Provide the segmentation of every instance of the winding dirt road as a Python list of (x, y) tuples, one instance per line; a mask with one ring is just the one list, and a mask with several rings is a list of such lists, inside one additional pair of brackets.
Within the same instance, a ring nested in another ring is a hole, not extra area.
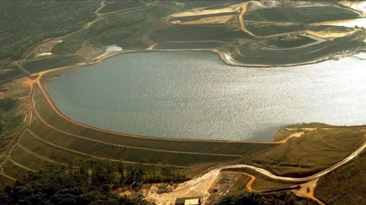
[[(154, 201), (157, 205), (168, 205), (173, 204), (176, 198), (180, 197), (201, 196), (203, 201), (202, 204), (206, 204), (210, 195), (209, 191), (208, 191), (218, 177), (221, 170), (231, 168), (249, 168), (270, 178), (273, 179), (290, 182), (308, 182), (312, 180), (316, 180), (320, 177), (328, 173), (350, 161), (363, 151), (366, 147), (366, 142), (364, 142), (359, 148), (347, 157), (339, 162), (328, 168), (316, 174), (306, 177), (295, 178), (291, 177), (284, 177), (275, 175), (268, 171), (264, 169), (249, 165), (243, 164), (230, 165), (221, 167), (214, 169), (203, 175), (181, 184), (171, 193), (157, 194), (154, 189), (150, 189), (150, 190), (146, 198), (148, 200)], [(250, 182), (253, 182), (255, 178), (252, 178)]]

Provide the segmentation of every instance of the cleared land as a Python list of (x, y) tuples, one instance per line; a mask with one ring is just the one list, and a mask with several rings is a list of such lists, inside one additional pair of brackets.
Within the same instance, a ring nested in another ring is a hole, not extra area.
[(301, 129), (297, 129), (293, 130), (281, 130), (277, 132), (273, 138), (273, 141), (279, 141), (287, 139), (288, 137), (296, 133), (300, 133), (301, 131)]

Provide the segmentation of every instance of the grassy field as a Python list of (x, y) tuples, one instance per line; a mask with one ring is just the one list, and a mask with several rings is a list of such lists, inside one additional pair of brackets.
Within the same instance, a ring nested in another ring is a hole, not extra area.
[(305, 23), (312, 23), (326, 21), (345, 19), (353, 19), (359, 17), (359, 14), (348, 9), (343, 8), (334, 6), (323, 6), (321, 7), (299, 7), (295, 8), (291, 7), (277, 7), (266, 9), (260, 9), (252, 11), (247, 12), (244, 17), (245, 20), (260, 21), (271, 21)]
[(210, 49), (219, 47), (223, 45), (223, 43), (217, 42), (186, 42), (182, 43), (178, 42), (169, 42), (165, 43), (160, 43), (153, 48), (156, 49)]
[[(88, 156), (66, 151), (62, 149), (52, 146), (50, 146), (46, 143), (40, 140), (33, 137), (29, 132), (25, 132), (20, 141), (19, 144), (24, 147), (28, 150), (38, 155), (49, 159), (55, 161), (66, 164), (72, 164), (79, 161), (89, 158)], [(12, 158), (16, 158), (15, 156)]]
[(141, 1), (125, 1), (123, 2), (111, 2), (106, 4), (99, 12), (102, 13), (106, 13), (118, 11), (121, 11), (133, 8), (140, 7), (145, 5), (145, 3)]
[(14, 137), (14, 135), (18, 130), (24, 117), (21, 105), (20, 100), (11, 98), (3, 98), (5, 99), (0, 99), (0, 154), (3, 149)]
[(366, 179), (366, 153), (363, 153), (357, 157), (347, 164), (339, 168), (320, 178), (315, 189), (315, 196), (321, 200), (326, 204), (330, 205), (347, 204), (365, 204), (366, 186), (364, 182)]
[[(46, 167), (51, 164), (59, 164), (61, 163), (70, 166), (82, 166), (91, 162), (98, 163), (102, 166), (106, 163), (110, 166), (124, 166), (127, 171), (131, 169), (140, 169), (144, 171), (144, 180), (163, 180), (167, 177), (172, 177), (162, 175), (167, 168), (170, 173), (174, 173), (183, 176), (190, 172), (185, 169), (179, 169), (173, 166), (169, 165), (165, 161), (156, 165), (152, 164), (143, 164), (147, 161), (141, 161), (135, 164), (125, 163), (119, 160), (109, 161), (111, 159), (102, 158), (86, 154), (79, 151), (75, 151), (53, 145), (51, 143), (33, 136), (29, 132), (25, 132), (19, 143), (20, 145), (16, 146), (10, 158), (16, 162), (34, 170), (38, 170)], [(22, 168), (15, 165), (8, 160), (4, 172), (18, 179), (20, 179), (27, 172)], [(56, 161), (54, 162), (49, 162), (49, 160)], [(42, 160), (39, 156), (42, 156)], [(160, 165), (166, 165), (163, 167)]]
[(41, 72), (39, 71), (48, 70), (54, 68), (62, 67), (78, 63), (81, 61), (81, 58), (75, 55), (70, 54), (72, 55), (66, 55), (54, 56), (46, 57), (38, 59), (34, 59), (27, 61), (26, 62), (22, 67), (31, 73)]
[(6, 186), (10, 186), (14, 184), (14, 183), (15, 182), (10, 179), (2, 175), (0, 175), (0, 183), (1, 181), (0, 186), (0, 190), (6, 187)]
[(186, 25), (182, 26), (174, 26), (166, 27), (162, 29), (154, 31), (149, 33), (149, 37), (157, 43), (173, 41), (198, 41), (211, 40), (226, 41), (230, 41), (236, 38), (248, 38), (249, 36), (248, 34), (241, 31), (242, 30), (236, 31), (227, 29), (226, 25)]
[(136, 162), (141, 161), (142, 158), (151, 163), (160, 163), (165, 162), (176, 165), (185, 166), (197, 163), (224, 161), (229, 161), (237, 159), (238, 157), (204, 155), (199, 154), (181, 153), (175, 153), (160, 151), (156, 151), (119, 146), (97, 142), (79, 138), (52, 130), (38, 121), (35, 121), (30, 128), (35, 134), (46, 141), (56, 145), (62, 147), (80, 152), (99, 157), (110, 159), (129, 161)]
[(29, 170), (23, 168), (15, 164), (9, 160), (7, 160), (4, 166), (4, 173), (7, 175), (16, 179), (21, 179), (26, 175), (28, 174)]
[(135, 13), (125, 13), (109, 15), (103, 18), (103, 19), (92, 24), (89, 29), (81, 31), (66, 37), (63, 42), (59, 44), (54, 47), (53, 52), (57, 54), (65, 54), (76, 53), (81, 47), (83, 43), (87, 42), (92, 45), (100, 46), (115, 44), (125, 49), (132, 45), (133, 38), (147, 30), (152, 24), (152, 22), (146, 13), (147, 11), (146, 9), (151, 9), (150, 7), (146, 7), (142, 12), (141, 15), (132, 15)]
[[(87, 42), (93, 45), (100, 46), (104, 46), (114, 44), (116, 44), (124, 49), (136, 46), (134, 43), (136, 37), (148, 31), (153, 24), (170, 14), (184, 10), (184, 6), (183, 8), (171, 2), (151, 3), (148, 5), (142, 2), (137, 2), (116, 2), (107, 5), (104, 9), (110, 9), (114, 4), (123, 6), (125, 4), (139, 4), (139, 10), (120, 12), (110, 14), (103, 16), (101, 20), (95, 22), (87, 29), (73, 34), (66, 37), (63, 42), (55, 46), (53, 52), (60, 54), (65, 54), (76, 53), (80, 48), (83, 43)], [(137, 11), (140, 15), (135, 15)], [(117, 9), (120, 8), (118, 5)]]
[(245, 20), (247, 21), (244, 21), (246, 27), (249, 31), (258, 36), (262, 36), (278, 34), (285, 33), (302, 31), (302, 30), (306, 29), (306, 26), (299, 23), (277, 22), (257, 21), (251, 21)]
[(94, 12), (99, 6), (100, 2), (63, 2), (48, 1), (44, 2), (26, 2), (22, 3), (10, 2), (0, 2), (0, 19), (3, 19), (0, 23), (1, 30), (0, 33), (0, 60), (9, 58), (14, 60), (20, 58), (25, 51), (31, 46), (47, 38), (58, 37), (79, 29), (87, 22), (95, 18)]
[(34, 170), (38, 170), (52, 164), (58, 164), (39, 157), (34, 154), (30, 152), (25, 151), (24, 149), (17, 145), (14, 149), (10, 157), (10, 158), (18, 163), (23, 165), (29, 168)]
[(192, 9), (200, 7), (205, 7), (205, 9), (217, 9), (227, 7), (231, 5), (240, 3), (241, 2), (233, 1), (196, 1), (190, 1), (180, 0), (176, 2), (179, 2), (180, 4), (184, 4), (185, 9), (189, 10)]
[(29, 85), (25, 85), (22, 79), (18, 79), (5, 84), (2, 84), (0, 87), (5, 88), (3, 89), (8, 89), (6, 96), (9, 98), (14, 98), (23, 97), (27, 95), (30, 89), (30, 87)]
[(295, 177), (306, 176), (313, 174), (323, 169), (332, 165), (346, 157), (358, 148), (366, 140), (365, 136), (366, 130), (363, 128), (335, 128), (333, 129), (320, 129), (308, 132), (299, 138), (291, 138), (285, 143), (266, 152), (260, 153), (248, 160), (251, 162), (270, 171), (275, 174), (283, 176), (291, 176)]

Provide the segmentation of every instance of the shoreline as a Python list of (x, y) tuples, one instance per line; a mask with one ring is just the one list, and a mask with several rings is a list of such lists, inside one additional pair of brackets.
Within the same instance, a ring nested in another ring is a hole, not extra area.
[[(273, 65), (263, 64), (247, 64), (238, 62), (233, 59), (228, 52), (222, 50), (216, 49), (153, 49), (149, 50), (125, 50), (112, 52), (94, 61), (89, 62), (85, 63), (79, 63), (74, 66), (84, 66), (93, 65), (101, 62), (115, 56), (124, 54), (133, 53), (156, 52), (209, 52), (217, 54), (222, 61), (228, 65), (237, 67), (252, 68), (267, 68), (286, 67), (290, 67), (308, 65), (324, 62), (330, 60), (338, 60), (343, 58), (352, 56), (363, 52), (363, 49), (357, 49), (357, 52), (351, 52), (351, 51), (344, 53), (336, 53), (329, 55), (323, 56), (316, 59), (310, 61), (306, 61), (298, 63), (284, 64)], [(70, 66), (65, 66), (68, 67)]]
[[(41, 76), (39, 76), (39, 84), (37, 83), (41, 92), (45, 97), (52, 108), (56, 114), (65, 119), (75, 124), (91, 129), (103, 132), (119, 135), (156, 140), (186, 141), (203, 142), (218, 142), (241, 143), (248, 143), (255, 144), (253, 143), (266, 144), (280, 144), (286, 142), (287, 140), (274, 141), (273, 139), (269, 141), (258, 141), (232, 140), (202, 139), (190, 139), (179, 137), (181, 138), (175, 138), (152, 136), (138, 135), (108, 130), (101, 128), (96, 127), (81, 123), (67, 116), (61, 111), (57, 107), (44, 85), (47, 83), (42, 82), (42, 78), (45, 74), (69, 68), (74, 67), (74, 69), (84, 68), (87, 66), (93, 65), (101, 62), (117, 55), (129, 53), (146, 52), (154, 51), (155, 52), (176, 52), (180, 51), (201, 52), (210, 52), (218, 54), (221, 60), (222, 60), (227, 64), (233, 66), (234, 61), (227, 59), (227, 53), (221, 52), (216, 49), (183, 49), (179, 50), (173, 49), (165, 49), (163, 50), (143, 50), (139, 51), (133, 50), (125, 50), (121, 51), (113, 52), (95, 61), (87, 63), (82, 63), (75, 66), (69, 66), (43, 71), (37, 74)], [(366, 125), (335, 125), (327, 124), (327, 127), (350, 128), (348, 127), (363, 127)], [(320, 59), (320, 61), (328, 60), (329, 57)], [(281, 131), (281, 129), (276, 132), (277, 133)], [(303, 127), (298, 129), (304, 129)]]

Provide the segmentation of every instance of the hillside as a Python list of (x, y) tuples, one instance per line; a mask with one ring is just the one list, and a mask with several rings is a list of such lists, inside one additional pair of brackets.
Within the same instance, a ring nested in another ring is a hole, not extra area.
[[(167, 51), (208, 51), (216, 53), (225, 63), (235, 66), (258, 67), (294, 66), (350, 56), (364, 50), (366, 34), (365, 28), (319, 25), (315, 23), (360, 18), (362, 13), (332, 1), (284, 2), (240, 1), (139, 1), (67, 2), (53, 1), (35, 2), (29, 1), (17, 4), (10, 2), (0, 2), (0, 204), (139, 204), (146, 205), (150, 202), (173, 203), (176, 198), (197, 195), (208, 204), (224, 205), (229, 204), (363, 204), (366, 187), (361, 183), (364, 178), (366, 137), (366, 126), (336, 126), (319, 123), (292, 125), (278, 131), (273, 141), (255, 142), (216, 140), (189, 140), (153, 137), (114, 132), (93, 127), (75, 121), (66, 116), (55, 106), (44, 85), (55, 78), (79, 68), (95, 64), (115, 55), (134, 52)], [(118, 50), (108, 50), (112, 46)]]
[[(303, 64), (323, 60), (347, 50), (353, 50), (362, 46), (365, 33), (364, 29), (347, 28), (328, 26), (316, 26), (310, 23), (332, 20), (353, 19), (360, 16), (358, 12), (330, 2), (301, 4), (291, 2), (280, 4), (268, 4), (264, 2), (240, 2), (236, 1), (214, 2), (207, 1), (199, 2), (127, 2), (48, 2), (19, 4), (15, 5), (9, 2), (3, 2), (0, 13), (3, 26), (0, 42), (5, 42), (0, 45), (0, 82), (6, 82), (12, 79), (53, 68), (92, 62), (104, 52), (106, 46), (115, 45), (122, 47), (126, 51), (131, 51), (176, 49), (200, 49), (218, 52), (223, 60), (231, 65), (256, 66)], [(325, 32), (338, 33), (337, 39), (318, 35)], [(20, 16), (14, 16), (13, 10), (22, 11)], [(68, 16), (60, 24), (58, 20), (64, 16)], [(67, 6), (71, 6), (73, 10), (63, 9)], [(22, 39), (19, 33), (28, 36)], [(51, 12), (53, 18), (47, 18)]]

